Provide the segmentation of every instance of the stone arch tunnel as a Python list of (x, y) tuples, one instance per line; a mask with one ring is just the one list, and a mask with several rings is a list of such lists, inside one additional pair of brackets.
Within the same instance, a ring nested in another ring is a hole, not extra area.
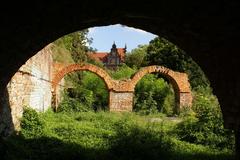
[(1, 6), (0, 45), (0, 89), (1, 103), (0, 114), (5, 115), (8, 110), (3, 107), (7, 100), (6, 86), (10, 79), (19, 68), (23, 64), (46, 45), (62, 36), (75, 31), (95, 26), (101, 26), (119, 23), (127, 26), (139, 28), (166, 38), (177, 45), (184, 50), (198, 63), (210, 80), (214, 93), (218, 97), (223, 115), (225, 127), (235, 130), (236, 138), (237, 153), (239, 152), (240, 138), (240, 77), (239, 73), (240, 64), (238, 59), (240, 50), (238, 45), (240, 34), (240, 2), (223, 0), (219, 1), (175, 1), (171, 0), (167, 1), (149, 1), (145, 3), (137, 1), (129, 1), (125, 0), (119, 1), (90, 1), (84, 0), (78, 5), (69, 1), (62, 1), (57, 3), (40, 1), (28, 2), (16, 2), (14, 6), (8, 2)]

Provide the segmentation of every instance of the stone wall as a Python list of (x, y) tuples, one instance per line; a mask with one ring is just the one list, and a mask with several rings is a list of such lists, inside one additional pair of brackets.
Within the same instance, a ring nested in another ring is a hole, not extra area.
[(48, 109), (51, 105), (51, 68), (52, 62), (51, 49), (51, 45), (48, 45), (34, 56), (27, 61), (15, 74), (10, 81), (7, 86), (9, 106), (11, 111), (12, 121), (16, 130), (18, 130), (20, 126), (19, 120), (22, 116), (24, 106), (28, 106), (38, 111), (44, 111)]
[(192, 106), (192, 99), (193, 101), (192, 93), (190, 92), (180, 92), (179, 96), (181, 96), (179, 98), (180, 102), (180, 106), (181, 108), (184, 107)]
[(110, 91), (109, 96), (109, 110), (112, 111), (132, 111), (133, 102), (133, 98), (134, 94), (133, 92), (118, 92)]

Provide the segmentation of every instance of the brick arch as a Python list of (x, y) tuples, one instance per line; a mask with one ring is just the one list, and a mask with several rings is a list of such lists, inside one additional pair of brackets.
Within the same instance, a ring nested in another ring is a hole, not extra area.
[(181, 108), (185, 106), (189, 106), (189, 108), (192, 104), (192, 98), (190, 84), (188, 80), (188, 75), (185, 73), (177, 72), (162, 66), (152, 65), (154, 66), (151, 66), (145, 67), (141, 69), (136, 73), (133, 76), (129, 86), (133, 92), (136, 85), (146, 74), (155, 73), (159, 73), (166, 77), (173, 86), (175, 94), (176, 106), (176, 111), (178, 112)]
[(77, 71), (89, 71), (95, 74), (101, 78), (104, 82), (105, 83), (108, 90), (110, 90), (113, 88), (113, 84), (112, 79), (106, 71), (101, 68), (91, 64), (86, 64), (82, 63), (84, 64), (71, 64), (64, 67), (60, 69), (61, 70), (57, 72), (53, 75), (52, 84), (52, 88), (53, 102), (52, 104), (55, 109), (56, 109), (58, 102), (57, 103), (56, 92), (57, 86), (61, 80), (66, 74)]

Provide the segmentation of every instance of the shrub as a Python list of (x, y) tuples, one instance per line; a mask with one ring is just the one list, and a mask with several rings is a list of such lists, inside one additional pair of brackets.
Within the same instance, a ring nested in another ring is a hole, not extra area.
[[(66, 111), (68, 105), (71, 108), (68, 110), (72, 110), (73, 108), (77, 109), (75, 111), (97, 110), (105, 110), (108, 102), (108, 92), (105, 84), (103, 80), (96, 75), (92, 73), (86, 72), (77, 72), (76, 74), (72, 73), (68, 76), (66, 76), (66, 82), (70, 83), (73, 88), (70, 88), (62, 94), (63, 98), (63, 100), (61, 104), (65, 109), (64, 110)], [(81, 105), (79, 107), (75, 106), (77, 105)], [(73, 106), (70, 105), (75, 105)]]
[(92, 110), (92, 108), (88, 106), (87, 106), (82, 103), (77, 99), (66, 96), (65, 96), (62, 102), (60, 103), (57, 111), (60, 112), (84, 112)]
[(129, 67), (125, 64), (123, 64), (123, 65), (117, 68), (117, 70), (108, 70), (108, 71), (110, 74), (112, 78), (117, 79), (127, 79), (131, 77), (135, 72), (135, 71), (134, 69)]
[(169, 94), (167, 94), (164, 100), (162, 108), (162, 113), (164, 113), (168, 116), (171, 116), (175, 113), (173, 112), (177, 109), (174, 110), (174, 107), (176, 107), (175, 100), (174, 92), (172, 89)]
[(194, 93), (193, 112), (194, 110), (195, 114), (191, 114), (185, 118), (183, 122), (178, 125), (177, 130), (177, 134), (181, 140), (187, 141), (193, 143), (211, 146), (212, 147), (223, 149), (225, 148), (232, 149), (234, 148), (234, 136), (232, 131), (224, 129), (222, 116), (219, 104), (216, 97), (212, 94), (209, 88), (204, 89), (202, 88)]
[(144, 92), (141, 94), (145, 94), (145, 98), (144, 99), (140, 99), (143, 97), (139, 97), (135, 98), (135, 102), (134, 109), (137, 113), (138, 112), (143, 115), (153, 114), (158, 112), (157, 103), (153, 98), (152, 96), (152, 92), (146, 93), (148, 92)]
[(162, 78), (158, 78), (158, 75), (149, 74), (149, 75), (144, 76), (137, 84), (135, 88), (134, 107), (134, 111), (139, 112), (146, 114), (161, 112), (166, 114), (171, 115), (173, 111), (173, 105), (174, 100), (173, 91), (171, 88), (172, 87), (166, 83)]
[(33, 109), (29, 108), (30, 107), (25, 107), (24, 109), (23, 116), (21, 120), (21, 133), (24, 137), (29, 138), (37, 137), (42, 135), (44, 126), (44, 122), (41, 118), (38, 112)]

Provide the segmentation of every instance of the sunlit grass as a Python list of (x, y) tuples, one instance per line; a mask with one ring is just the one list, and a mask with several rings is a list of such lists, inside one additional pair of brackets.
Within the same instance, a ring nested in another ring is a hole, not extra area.
[[(119, 160), (132, 159), (153, 159), (184, 160), (188, 159), (205, 160), (209, 159), (224, 160), (233, 159), (232, 151), (226, 149), (224, 150), (219, 150), (211, 148), (207, 146), (192, 144), (178, 140), (178, 139), (173, 131), (178, 122), (170, 119), (162, 114), (143, 116), (133, 113), (120, 113), (100, 112), (96, 113), (92, 112), (64, 113), (66, 112), (55, 113), (50, 110), (45, 113), (38, 114), (35, 120), (42, 124), (41, 133), (37, 133), (39, 126), (37, 125), (28, 124), (28, 128), (30, 132), (23, 132), (18, 136), (11, 137), (5, 141), (1, 146), (3, 158), (0, 159), (86, 159), (115, 159)], [(21, 130), (24, 131), (25, 127)]]

